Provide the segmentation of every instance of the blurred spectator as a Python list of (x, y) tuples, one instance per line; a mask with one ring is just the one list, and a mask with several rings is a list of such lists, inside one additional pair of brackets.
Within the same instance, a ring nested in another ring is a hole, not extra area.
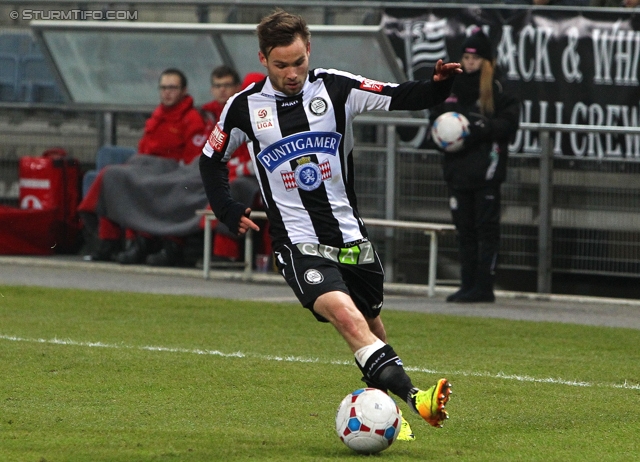
[[(211, 92), (214, 100), (201, 107), (205, 113), (205, 119), (210, 132), (219, 119), (225, 104), (230, 97), (238, 91), (246, 89), (250, 85), (264, 79), (265, 75), (261, 73), (251, 73), (247, 74), (241, 85), (237, 74), (233, 69), (227, 66), (221, 66), (213, 70), (211, 78)], [(260, 199), (259, 192), (259, 186), (247, 146), (243, 144), (236, 150), (227, 164), (231, 194), (235, 199), (252, 207), (261, 207), (255, 201)], [(212, 224), (215, 232), (212, 244), (214, 260), (235, 261), (241, 258), (241, 243), (237, 235), (233, 234), (226, 226), (216, 220)], [(263, 247), (269, 245), (263, 243)], [(237, 81), (234, 88), (232, 85)], [(265, 231), (264, 236), (268, 236)], [(267, 253), (271, 250), (267, 249)]]
[(203, 116), (205, 120), (207, 132), (208, 134), (212, 130), (215, 124), (219, 119), (225, 104), (227, 100), (241, 89), (240, 77), (235, 69), (225, 65), (214, 68), (211, 74), (210, 90), (213, 100), (201, 107), (204, 112)]
[(493, 47), (488, 37), (479, 29), (464, 41), (461, 52), (461, 64), (464, 72), (456, 77), (450, 95), (445, 102), (433, 109), (430, 116), (433, 122), (440, 114), (452, 111), (464, 115), (469, 121), (469, 132), (461, 149), (455, 152), (443, 152), (443, 175), (448, 187), (450, 209), (457, 232), (461, 272), (461, 288), (447, 297), (447, 302), (493, 302), (495, 298), (493, 290), (500, 236), (500, 214), (501, 184), (506, 177), (508, 141), (517, 132), (520, 106), (518, 99), (504, 91), (501, 84), (496, 77)]
[[(188, 94), (187, 79), (179, 69), (169, 68), (162, 73), (159, 80), (159, 89), (160, 103), (146, 123), (143, 136), (139, 143), (137, 156), (133, 156), (126, 166), (143, 170), (144, 159), (139, 157), (152, 156), (173, 164), (188, 164), (198, 157), (206, 140), (205, 124), (200, 114), (193, 106), (193, 98)], [(120, 225), (103, 215), (99, 217), (98, 230), (99, 246), (90, 256), (90, 260), (103, 261), (116, 260), (125, 264), (143, 262), (148, 255), (157, 249), (153, 236), (131, 230), (126, 231), (126, 248), (124, 252), (116, 253), (121, 249), (122, 231)], [(103, 189), (104, 174), (108, 169), (116, 167), (107, 167), (101, 171), (78, 208), (82, 212), (95, 212)], [(165, 238), (161, 251), (177, 254), (180, 245), (179, 238)]]

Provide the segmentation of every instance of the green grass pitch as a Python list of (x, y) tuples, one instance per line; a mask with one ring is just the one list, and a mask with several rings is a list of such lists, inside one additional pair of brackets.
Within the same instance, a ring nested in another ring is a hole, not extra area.
[[(63, 461), (325, 461), (362, 459), (341, 443), (334, 432), (334, 415), (339, 402), (349, 392), (362, 386), (352, 355), (331, 326), (318, 323), (298, 305), (232, 301), (193, 297), (0, 286), (0, 461), (58, 462)], [(390, 342), (402, 358), (416, 386), (427, 387), (443, 375), (453, 383), (453, 396), (447, 407), (451, 417), (442, 429), (431, 428), (400, 404), (418, 439), (414, 443), (398, 442), (371, 459), (390, 461), (638, 461), (640, 448), (640, 330), (421, 314), (386, 310), (383, 314)]]

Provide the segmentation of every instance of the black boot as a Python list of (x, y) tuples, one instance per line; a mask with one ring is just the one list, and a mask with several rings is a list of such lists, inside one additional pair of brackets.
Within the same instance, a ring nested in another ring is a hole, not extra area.
[(478, 270), (475, 277), (476, 281), (472, 289), (469, 291), (460, 295), (456, 301), (460, 303), (489, 302), (495, 302), (495, 296), (493, 290), (494, 275), (491, 267), (483, 264)]
[(127, 241), (126, 247), (124, 251), (119, 253), (117, 257), (117, 261), (122, 264), (139, 264), (144, 262), (147, 255), (149, 254), (151, 245), (151, 239), (139, 236), (131, 240)]
[(460, 289), (446, 297), (446, 302), (457, 302), (461, 296), (465, 295), (469, 290), (469, 288), (466, 288), (461, 286)]
[(151, 266), (176, 266), (181, 261), (182, 255), (182, 247), (175, 241), (166, 239), (168, 240), (164, 240), (162, 249), (159, 252), (146, 256), (146, 263)]
[(100, 239), (98, 245), (97, 249), (89, 255), (89, 260), (94, 261), (115, 261), (116, 255), (121, 249), (121, 241), (118, 239)]
[(470, 291), (471, 291), (474, 285), (475, 273), (475, 262), (463, 262), (461, 265), (461, 285), (459, 290), (449, 295), (446, 299), (447, 302), (456, 302), (461, 297), (465, 295)]
[(461, 303), (491, 302), (495, 302), (495, 296), (492, 288), (476, 287), (470, 291), (459, 296), (456, 302)]
[(475, 272), (473, 276), (473, 283), (472, 287), (468, 292), (461, 294), (456, 301), (462, 303), (487, 302), (494, 302), (495, 298), (493, 290), (496, 264), (497, 264), (499, 236), (499, 228), (497, 223), (490, 223), (483, 226), (480, 232), (478, 246)]

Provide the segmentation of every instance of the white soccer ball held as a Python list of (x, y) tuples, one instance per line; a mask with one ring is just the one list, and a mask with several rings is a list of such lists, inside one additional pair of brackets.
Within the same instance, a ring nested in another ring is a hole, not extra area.
[(469, 125), (469, 120), (461, 113), (450, 111), (442, 114), (436, 118), (431, 127), (431, 135), (434, 142), (442, 151), (449, 153), (453, 153), (461, 150), (464, 144), (464, 139), (470, 134)]

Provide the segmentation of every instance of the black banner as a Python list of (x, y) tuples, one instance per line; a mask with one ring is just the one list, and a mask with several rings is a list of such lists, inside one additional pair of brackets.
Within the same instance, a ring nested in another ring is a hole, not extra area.
[[(385, 31), (403, 65), (408, 79), (430, 77), (436, 60), (456, 61), (460, 59), (462, 42), (471, 29), (481, 27), (491, 39), (505, 87), (519, 97), (522, 103), (521, 122), (638, 127), (640, 116), (640, 16), (624, 11), (573, 11), (535, 9), (519, 10), (467, 8), (432, 8), (417, 10), (387, 10), (383, 18)], [(554, 134), (554, 154), (580, 157), (615, 158), (640, 161), (640, 136), (569, 132)], [(539, 151), (537, 133), (521, 129), (511, 148), (513, 152), (534, 153)]]

